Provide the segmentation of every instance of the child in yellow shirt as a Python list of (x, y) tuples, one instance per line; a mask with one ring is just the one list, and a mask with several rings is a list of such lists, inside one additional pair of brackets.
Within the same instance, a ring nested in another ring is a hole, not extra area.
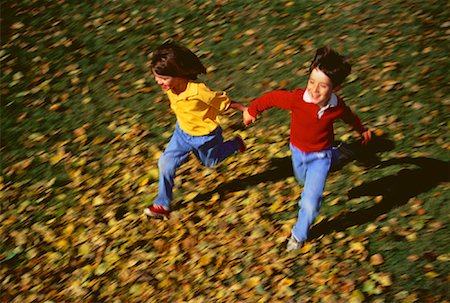
[(185, 47), (173, 42), (166, 42), (153, 52), (151, 67), (156, 81), (169, 98), (171, 108), (176, 115), (177, 121), (174, 133), (168, 145), (158, 161), (159, 173), (159, 188), (158, 195), (151, 206), (143, 210), (147, 216), (161, 218), (169, 216), (170, 203), (173, 197), (172, 191), (174, 184), (174, 178), (177, 170), (191, 152), (206, 166), (212, 167), (237, 151), (244, 152), (246, 148), (245, 144), (240, 136), (236, 136), (233, 140), (224, 141), (218, 115), (229, 108), (245, 111), (246, 107), (239, 103), (233, 101), (223, 92), (217, 92), (210, 89), (202, 82), (197, 81), (197, 75), (206, 73), (206, 69), (196, 55)]

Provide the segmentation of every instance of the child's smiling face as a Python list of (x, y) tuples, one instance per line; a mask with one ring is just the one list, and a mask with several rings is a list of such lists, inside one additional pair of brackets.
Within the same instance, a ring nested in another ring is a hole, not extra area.
[(165, 91), (173, 88), (176, 87), (177, 83), (177, 79), (176, 77), (160, 75), (153, 71), (153, 73), (155, 80), (160, 87)]
[(179, 94), (185, 91), (186, 88), (189, 81), (190, 80), (188, 80), (184, 78), (157, 74), (154, 70), (152, 70), (155, 80), (160, 87), (165, 91), (170, 90), (175, 94)]
[(326, 106), (334, 90), (332, 82), (330, 78), (318, 68), (316, 68), (311, 71), (308, 82), (307, 87), (307, 91), (311, 98), (312, 103), (316, 104), (320, 107)]

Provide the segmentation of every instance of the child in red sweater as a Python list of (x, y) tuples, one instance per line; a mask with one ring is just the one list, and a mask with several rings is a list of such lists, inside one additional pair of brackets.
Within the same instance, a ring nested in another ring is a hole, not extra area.
[(371, 140), (371, 131), (364, 127), (360, 120), (343, 101), (336, 94), (346, 77), (350, 74), (351, 66), (346, 59), (331, 48), (325, 47), (318, 49), (310, 66), (310, 73), (306, 89), (296, 89), (292, 92), (278, 90), (267, 93), (253, 101), (243, 115), (243, 121), (247, 125), (255, 121), (258, 114), (271, 107), (276, 107), (291, 111), (290, 147), (292, 155), (293, 170), (296, 178), (304, 187), (299, 204), (300, 208), (297, 221), (293, 229), (287, 247), (288, 251), (299, 249), (307, 239), (310, 227), (319, 213), (319, 209), (323, 199), (323, 193), (327, 176), (332, 163), (332, 158), (337, 159), (332, 155), (335, 151), (332, 147), (334, 136), (333, 124), (336, 119), (341, 119), (349, 125), (361, 135), (364, 145)]

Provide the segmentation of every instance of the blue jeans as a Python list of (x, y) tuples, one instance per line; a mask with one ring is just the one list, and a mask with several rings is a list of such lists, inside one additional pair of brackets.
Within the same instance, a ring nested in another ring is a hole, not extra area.
[(170, 141), (164, 152), (160, 157), (158, 162), (159, 172), (159, 188), (158, 195), (153, 204), (169, 208), (171, 202), (173, 197), (172, 193), (176, 171), (186, 160), (191, 151), (205, 166), (210, 167), (219, 163), (239, 149), (239, 143), (234, 140), (224, 142), (221, 127), (217, 127), (214, 131), (207, 135), (203, 136), (192, 136), (181, 130), (177, 122), (174, 133)]
[(291, 144), (290, 146), (292, 155), (293, 170), (296, 178), (304, 186), (299, 203), (300, 208), (298, 214), (297, 222), (293, 228), (292, 233), (297, 241), (304, 241), (307, 239), (310, 227), (319, 213), (319, 210), (323, 200), (323, 192), (325, 187), (326, 179), (332, 163), (332, 158), (335, 158), (334, 151), (330, 149), (317, 152), (311, 152), (307, 153), (303, 152)]

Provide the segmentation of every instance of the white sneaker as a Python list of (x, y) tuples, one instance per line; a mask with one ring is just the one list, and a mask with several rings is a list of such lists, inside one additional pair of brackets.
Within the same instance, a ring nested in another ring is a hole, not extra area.
[(287, 252), (292, 251), (299, 250), (303, 245), (303, 241), (297, 241), (293, 235), (291, 233), (291, 236), (288, 241), (286, 250)]

